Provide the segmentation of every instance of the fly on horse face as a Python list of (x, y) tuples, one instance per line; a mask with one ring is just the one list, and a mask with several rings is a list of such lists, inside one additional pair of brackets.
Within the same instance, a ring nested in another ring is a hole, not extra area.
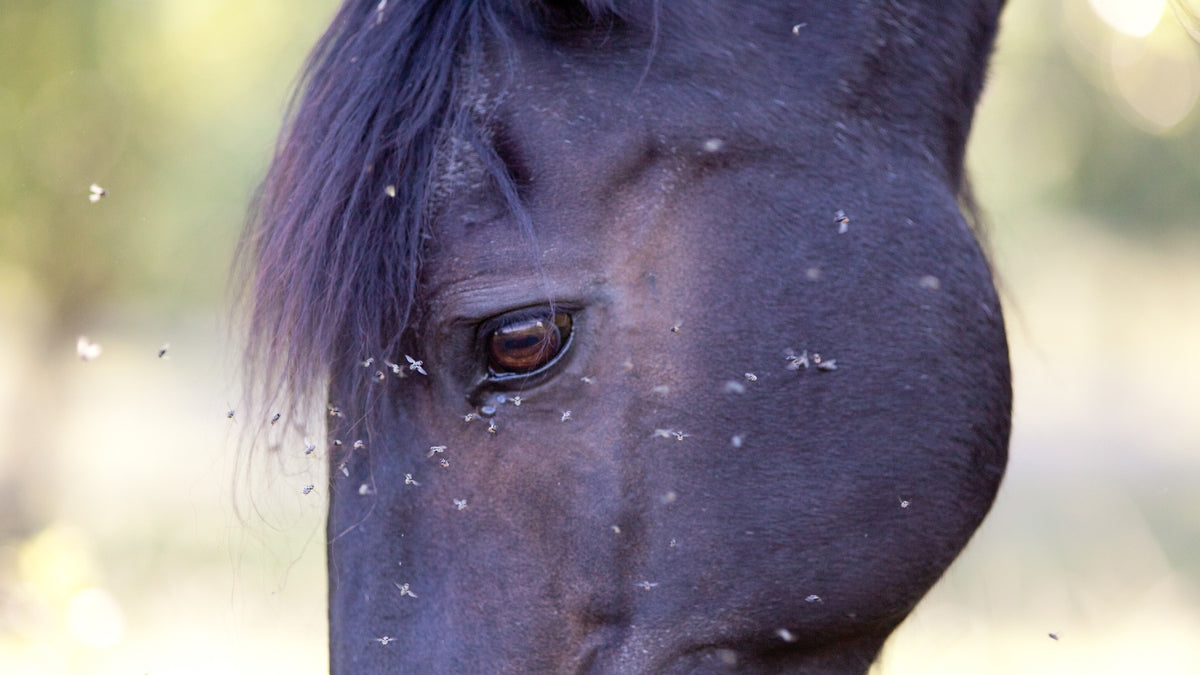
[(311, 58), (249, 228), (252, 348), (265, 394), (328, 405), (330, 666), (337, 673), (630, 672), (864, 672), (888, 636), (957, 555), (989, 509), (1006, 463), (1011, 400), (1005, 333), (988, 265), (967, 222), (962, 156), (1003, 0), (827, 0), (351, 0), (342, 7)]

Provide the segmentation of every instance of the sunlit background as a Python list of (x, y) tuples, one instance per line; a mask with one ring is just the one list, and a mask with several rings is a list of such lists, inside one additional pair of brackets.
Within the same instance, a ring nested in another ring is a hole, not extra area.
[[(3, 0), (0, 10), (0, 673), (322, 673), (326, 667), (320, 458), (304, 457), (301, 436), (320, 432), (280, 423), (276, 455), (244, 472), (233, 449), (249, 421), (241, 414), (227, 272), (247, 201), (266, 164), (291, 82), (306, 51), (332, 15), (334, 0)], [(1200, 2), (1153, 0), (1011, 0), (969, 156), (978, 198), (988, 214), (992, 249), (1008, 311), (1017, 396), (1011, 465), (996, 508), (962, 558), (886, 646), (877, 673), (1200, 673), (1200, 231), (1200, 18)], [(100, 347), (98, 357), (85, 362), (76, 355), (80, 335)], [(92, 183), (107, 191), (90, 201)]]

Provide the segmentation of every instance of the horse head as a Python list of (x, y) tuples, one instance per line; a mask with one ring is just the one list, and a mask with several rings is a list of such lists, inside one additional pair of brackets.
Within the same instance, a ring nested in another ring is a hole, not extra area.
[(964, 216), (963, 153), (1000, 10), (1000, 0), (782, 3), (606, 0), (350, 0), (316, 48), (257, 206), (246, 247), (254, 264), (252, 330), (269, 390), (328, 399), (329, 445), (329, 553), (331, 666), (335, 672), (692, 672), (736, 668), (753, 672), (864, 672), (887, 637), (961, 550), (992, 504), (1005, 464), (1011, 399), (1005, 333), (988, 265)]

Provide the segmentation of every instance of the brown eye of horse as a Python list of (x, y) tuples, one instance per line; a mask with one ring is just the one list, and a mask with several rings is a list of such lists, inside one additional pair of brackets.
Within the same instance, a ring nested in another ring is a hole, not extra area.
[(560, 312), (550, 316), (545, 315), (514, 320), (492, 331), (488, 340), (489, 369), (495, 374), (524, 374), (536, 371), (547, 365), (562, 351), (570, 336), (572, 324), (570, 315)]

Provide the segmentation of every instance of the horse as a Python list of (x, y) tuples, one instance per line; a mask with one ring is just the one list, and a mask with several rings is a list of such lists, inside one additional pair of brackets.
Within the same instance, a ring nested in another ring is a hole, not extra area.
[(1004, 0), (775, 2), (766, 0), (347, 0), (309, 57), (244, 235), (250, 354), (258, 394), (316, 414), (327, 426), (329, 667), (333, 673), (738, 672), (863, 673), (886, 639), (965, 546), (993, 503), (1007, 461), (1011, 390), (1004, 322), (964, 174), (964, 151)]

